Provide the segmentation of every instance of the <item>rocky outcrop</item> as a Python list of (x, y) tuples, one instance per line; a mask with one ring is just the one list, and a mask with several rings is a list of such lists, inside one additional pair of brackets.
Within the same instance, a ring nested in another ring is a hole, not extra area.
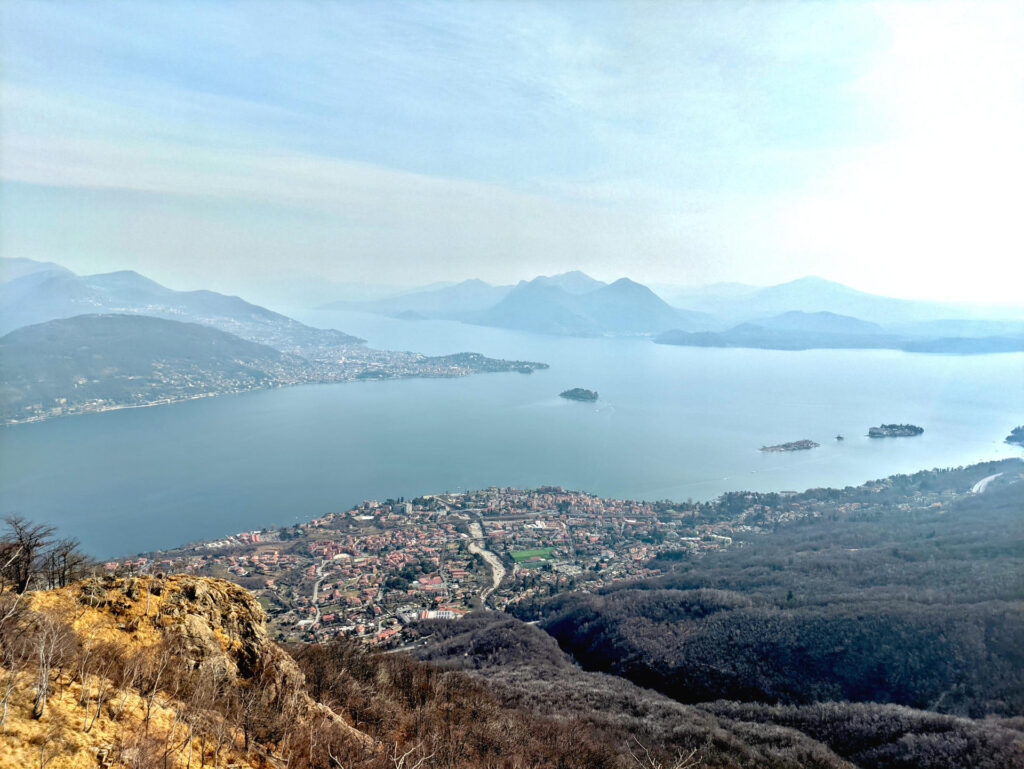
[(104, 577), (85, 580), (74, 587), (78, 602), (119, 619), (118, 628), (146, 643), (156, 640), (147, 632), (147, 624), (161, 629), (161, 639), (174, 645), (191, 666), (205, 674), (244, 684), (258, 680), (263, 705), (299, 721), (308, 719), (325, 720), (344, 729), (354, 738), (365, 745), (373, 741), (342, 718), (306, 695), (304, 676), (293, 659), (269, 638), (266, 628), (266, 613), (252, 594), (236, 584), (220, 579), (187, 575), (168, 576)]
[[(6, 740), (0, 751), (0, 766), (39, 764), (39, 751), (51, 751), (54, 767), (95, 766), (104, 762), (131, 767), (156, 766), (153, 751), (169, 750), (176, 755), (167, 766), (185, 766), (193, 755), (196, 766), (220, 757), (220, 765), (276, 767), (295, 755), (296, 734), (323, 751), (325, 744), (351, 746), (360, 755), (376, 755), (381, 746), (347, 722), (344, 716), (310, 697), (304, 676), (295, 660), (268, 637), (264, 610), (247, 590), (224, 580), (186, 575), (133, 577), (109, 576), (86, 579), (66, 588), (32, 593), (0, 627), (0, 684), (13, 686), (4, 704)], [(39, 708), (39, 684), (44, 657), (51, 689), (63, 694), (44, 696)]]

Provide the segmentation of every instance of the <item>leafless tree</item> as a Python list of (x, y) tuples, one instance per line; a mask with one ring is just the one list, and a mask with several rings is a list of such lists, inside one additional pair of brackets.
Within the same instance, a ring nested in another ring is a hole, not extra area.
[(50, 691), (52, 674), (55, 668), (60, 668), (66, 661), (72, 645), (72, 633), (67, 623), (52, 611), (34, 612), (31, 621), (29, 642), (32, 648), (37, 670), (36, 677), (36, 692), (33, 704), (32, 717), (38, 719), (44, 715)]
[(168, 670), (172, 662), (172, 651), (168, 644), (165, 642), (160, 644), (156, 652), (147, 656), (142, 667), (142, 673), (141, 678), (143, 683), (140, 689), (146, 700), (146, 711), (144, 721), (147, 733), (149, 726), (153, 704), (157, 695), (165, 681)]
[(118, 759), (118, 767), (125, 769), (153, 769), (159, 765), (163, 746), (162, 741), (154, 735), (149, 735), (141, 728), (131, 733), (119, 752)]
[(15, 617), (12, 615), (0, 620), (0, 735), (5, 729), (10, 699), (27, 664), (30, 651), (21, 632), (20, 624), (14, 621)]
[(32, 523), (20, 515), (11, 515), (4, 519), (8, 531), (0, 539), (0, 562), (7, 563), (0, 575), (0, 588), (9, 586), (18, 594), (25, 593), (36, 573), (39, 557), (46, 547), (51, 544), (55, 529), (50, 526)]
[(641, 752), (634, 752), (631, 746), (626, 746), (629, 754), (639, 769), (691, 769), (700, 765), (700, 759), (696, 747), (688, 753), (680, 752), (675, 758), (666, 763), (657, 759), (641, 741), (634, 736), (634, 740), (639, 747)]
[(125, 657), (115, 672), (114, 682), (120, 695), (108, 707), (111, 720), (119, 720), (131, 692), (139, 683), (143, 671), (145, 651), (137, 650)]
[(39, 756), (38, 769), (44, 769), (55, 758), (59, 755), (66, 745), (64, 736), (68, 725), (55, 718), (38, 738), (39, 750)]
[(42, 555), (42, 561), (41, 568), (49, 588), (61, 588), (82, 577), (92, 565), (91, 560), (79, 550), (79, 544), (76, 539), (68, 538), (59, 540), (51, 545)]
[(428, 755), (423, 753), (422, 747), (422, 743), (417, 743), (403, 753), (399, 753), (400, 749), (396, 742), (389, 758), (394, 769), (417, 769), (433, 757), (434, 753)]
[[(117, 646), (110, 644), (104, 644), (96, 648), (94, 656), (95, 661), (94, 670), (85, 698), (85, 717), (83, 727), (85, 733), (89, 733), (102, 712), (103, 705), (111, 690), (113, 679), (117, 672), (123, 665), (120, 650)], [(95, 706), (91, 704), (94, 685), (95, 687)]]

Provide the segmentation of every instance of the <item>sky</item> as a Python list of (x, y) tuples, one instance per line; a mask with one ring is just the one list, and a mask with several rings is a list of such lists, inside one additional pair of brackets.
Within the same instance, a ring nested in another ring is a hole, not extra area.
[(696, 285), (730, 280), (766, 286), (812, 273), (875, 293), (919, 298), (1002, 302), (1019, 300), (1024, 261), (1024, 2), (883, 2), (445, 2), (32, 2), (21, 0), (0, 5), (0, 254), (58, 262), (82, 274), (132, 268), (175, 288), (206, 288), (264, 298), (352, 283), (400, 286), (478, 278), (499, 284), (578, 268), (606, 281), (625, 276), (647, 283)]

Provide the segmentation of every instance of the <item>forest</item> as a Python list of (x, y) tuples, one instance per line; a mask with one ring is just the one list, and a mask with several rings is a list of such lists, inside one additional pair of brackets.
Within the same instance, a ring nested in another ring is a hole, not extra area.
[[(663, 559), (669, 572), (648, 580), (613, 585), (596, 594), (566, 594), (520, 604), (514, 611), (521, 620), (537, 621), (582, 668), (621, 677), (717, 715), (794, 728), (825, 743), (860, 766), (1011, 766), (1004, 750), (1021, 736), (986, 741), (968, 731), (999, 727), (1020, 730), (1024, 701), (1024, 528), (1020, 462), (1015, 460), (988, 466), (894, 477), (872, 488), (805, 492), (811, 498), (833, 497), (818, 515), (776, 527), (770, 536), (755, 534), (740, 538), (731, 549), (696, 558), (680, 552)], [(969, 480), (992, 470), (1003, 473), (980, 494), (963, 493)], [(915, 505), (916, 491), (949, 489), (948, 502)], [(947, 750), (954, 744), (989, 747), (954, 762)], [(889, 743), (893, 734), (903, 740), (902, 755)]]

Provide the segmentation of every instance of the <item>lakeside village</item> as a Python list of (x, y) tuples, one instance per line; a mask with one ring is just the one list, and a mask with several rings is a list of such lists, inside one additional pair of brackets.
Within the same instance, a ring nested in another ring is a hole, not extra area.
[(550, 487), (527, 491), (506, 488), (370, 502), (287, 528), (256, 531), (105, 564), (109, 571), (193, 573), (228, 579), (252, 590), (267, 612), (272, 635), (283, 640), (323, 640), (344, 632), (387, 647), (404, 643), (404, 627), (423, 618), (455, 619), (483, 606), (500, 610), (522, 599), (575, 590), (595, 590), (610, 583), (656, 575), (680, 559), (743, 544), (741, 539), (807, 517), (943, 506), (964, 493), (947, 481), (904, 488), (887, 479), (852, 488), (773, 493), (731, 492), (710, 502), (688, 503), (621, 501)]

